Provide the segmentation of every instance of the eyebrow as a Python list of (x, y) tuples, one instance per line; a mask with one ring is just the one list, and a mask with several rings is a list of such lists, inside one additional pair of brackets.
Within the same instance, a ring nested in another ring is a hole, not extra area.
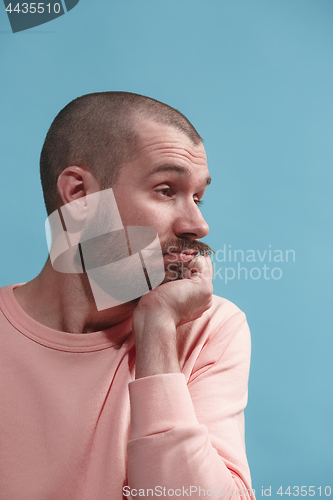
[[(150, 176), (156, 173), (164, 171), (174, 171), (178, 173), (180, 175), (190, 175), (191, 171), (187, 167), (180, 165), (176, 165), (164, 164), (155, 168), (149, 172), (148, 176)], [(209, 175), (206, 179), (205, 185), (208, 186), (211, 182), (211, 178)]]

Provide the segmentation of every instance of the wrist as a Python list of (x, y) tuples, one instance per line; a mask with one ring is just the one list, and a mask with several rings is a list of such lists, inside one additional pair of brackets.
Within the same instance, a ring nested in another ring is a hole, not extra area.
[(169, 310), (161, 304), (157, 303), (149, 304), (142, 300), (140, 300), (133, 313), (133, 317), (132, 321), (135, 337), (138, 338), (142, 335), (147, 335), (145, 332), (149, 331), (154, 332), (155, 330), (164, 332), (164, 335), (168, 336), (168, 332), (172, 333), (176, 331), (177, 322), (172, 311)]
[(153, 375), (169, 373), (180, 373), (177, 348), (177, 341), (176, 337), (177, 333), (175, 325), (170, 320), (167, 324), (152, 322), (143, 322), (135, 333), (136, 353), (136, 379)]

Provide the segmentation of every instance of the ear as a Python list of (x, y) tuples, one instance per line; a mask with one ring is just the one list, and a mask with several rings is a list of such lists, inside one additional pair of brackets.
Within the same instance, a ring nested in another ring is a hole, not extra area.
[(100, 191), (100, 184), (94, 176), (89, 171), (77, 166), (71, 166), (63, 170), (58, 179), (57, 184), (58, 192), (63, 204), (67, 205), (67, 209), (75, 220), (85, 220), (87, 215), (87, 209), (86, 196), (95, 192)]

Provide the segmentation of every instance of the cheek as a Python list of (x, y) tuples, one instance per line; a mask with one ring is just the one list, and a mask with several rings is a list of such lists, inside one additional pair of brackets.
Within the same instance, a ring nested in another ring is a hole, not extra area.
[(166, 204), (157, 204), (156, 201), (143, 193), (134, 192), (129, 189), (125, 191), (119, 190), (114, 190), (115, 197), (117, 202), (118, 209), (124, 226), (147, 226), (152, 227), (157, 230), (158, 234), (161, 236), (171, 231), (172, 227), (172, 221), (175, 215), (170, 209), (170, 205)]
[(133, 199), (127, 201), (123, 199), (121, 202), (117, 203), (120, 214), (122, 221), (125, 226), (136, 225), (149, 226), (154, 228), (159, 231), (160, 227), (166, 223), (165, 216), (161, 211), (156, 210), (156, 206), (153, 206), (145, 201), (139, 199), (135, 199), (131, 198)]

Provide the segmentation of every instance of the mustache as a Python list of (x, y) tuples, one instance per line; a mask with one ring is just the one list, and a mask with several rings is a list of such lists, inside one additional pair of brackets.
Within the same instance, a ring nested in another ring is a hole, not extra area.
[(195, 240), (191, 241), (184, 239), (174, 239), (168, 241), (161, 245), (162, 253), (165, 254), (171, 254), (175, 252), (182, 252), (186, 250), (193, 250), (198, 252), (198, 255), (213, 255), (215, 252), (210, 246), (205, 243)]

